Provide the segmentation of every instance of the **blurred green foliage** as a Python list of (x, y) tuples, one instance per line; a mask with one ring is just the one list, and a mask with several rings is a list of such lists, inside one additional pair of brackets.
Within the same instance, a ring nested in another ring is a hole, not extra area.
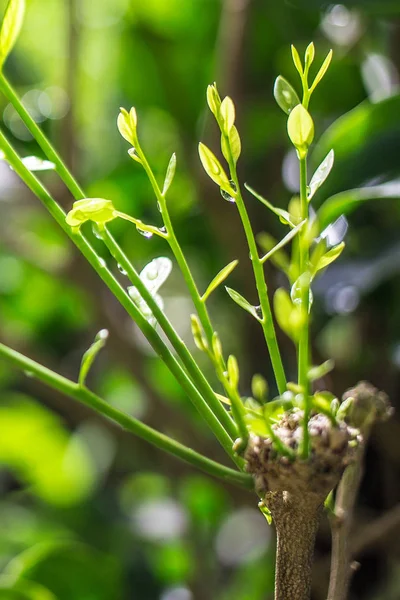
[[(329, 196), (367, 185), (380, 186), (399, 178), (400, 152), (399, 110), (400, 26), (398, 2), (375, 0), (343, 1), (339, 6), (316, 0), (267, 3), (263, 0), (97, 0), (30, 0), (21, 36), (7, 64), (7, 74), (82, 183), (89, 197), (111, 198), (118, 209), (159, 226), (159, 215), (143, 171), (130, 159), (115, 124), (120, 105), (137, 107), (143, 144), (161, 181), (172, 152), (177, 152), (177, 172), (168, 200), (178, 234), (202, 290), (228, 261), (241, 259), (230, 279), (250, 302), (255, 298), (243, 236), (231, 206), (203, 179), (197, 156), (197, 142), (212, 140), (216, 133), (206, 116), (205, 89), (213, 81), (234, 98), (242, 140), (241, 177), (283, 209), (298, 185), (285, 127), (285, 117), (273, 101), (272, 86), (277, 74), (296, 82), (289, 49), (290, 42), (303, 50), (312, 38), (321, 57), (333, 46), (334, 56), (330, 71), (311, 100), (317, 135), (312, 157), (315, 168), (333, 146), (336, 159), (331, 175), (315, 196), (316, 208)], [(195, 473), (118, 430), (67, 399), (0, 365), (0, 568), (0, 599), (47, 600), (158, 600), (263, 600), (273, 595), (273, 536), (256, 508), (255, 499)], [(220, 452), (172, 377), (54, 224), (5, 164), (0, 161), (0, 336), (5, 342), (68, 376), (77, 378), (81, 359), (99, 329), (108, 328), (111, 336), (89, 375), (89, 383), (105, 400), (220, 460)], [(315, 294), (315, 364), (333, 355), (338, 365), (326, 384), (338, 395), (361, 378), (367, 378), (396, 400), (400, 383), (399, 201), (388, 199), (365, 203), (348, 217), (347, 251), (320, 281)], [(356, 526), (396, 503), (400, 496), (399, 475), (398, 420), (394, 419), (373, 438)], [(244, 390), (250, 392), (250, 372), (270, 376), (269, 360), (251, 318), (241, 311), (218, 288), (209, 302), (225, 347), (240, 358)], [(398, 548), (390, 543), (361, 557), (362, 567), (354, 579), (354, 597), (383, 599), (399, 587)], [(120, 220), (110, 227), (139, 270), (153, 257), (168, 254), (161, 239), (146, 240)], [(186, 342), (192, 345), (189, 316), (192, 306), (176, 268), (165, 286), (166, 311)], [(13, 109), (0, 98), (0, 108), (5, 128), (23, 155), (42, 156)], [(282, 231), (267, 211), (246, 195), (255, 230), (280, 238)], [(72, 199), (51, 171), (41, 175), (66, 210), (72, 206)], [(329, 550), (328, 534), (322, 529), (316, 560)], [(323, 598), (324, 572), (316, 573), (315, 599)], [(294, 363), (289, 346), (281, 339), (289, 370)], [(100, 241), (93, 239), (106, 262), (113, 263)], [(267, 270), (271, 291), (281, 283)]]

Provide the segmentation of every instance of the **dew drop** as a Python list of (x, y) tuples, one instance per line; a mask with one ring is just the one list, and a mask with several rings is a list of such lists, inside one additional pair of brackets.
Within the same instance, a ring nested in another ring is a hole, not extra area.
[(220, 192), (223, 199), (231, 203), (235, 203), (235, 199), (227, 192), (221, 188), (220, 187)]
[(168, 233), (167, 232), (167, 230), (165, 226), (164, 226), (160, 228), (159, 227), (159, 231), (164, 234)]
[(106, 268), (107, 266), (107, 265), (106, 261), (102, 258), (100, 257), (98, 260), (99, 263), (102, 268)]
[(153, 237), (153, 233), (148, 231), (146, 231), (137, 226), (137, 231), (146, 238), (149, 239)]
[(261, 320), (263, 317), (263, 312), (261, 306), (259, 305), (260, 306), (256, 306), (255, 309), (257, 315)]
[(95, 222), (92, 226), (92, 231), (94, 235), (96, 238), (101, 240), (102, 239), (102, 235), (96, 223)]
[(32, 371), (26, 370), (24, 372), (25, 376), (29, 378), (33, 378), (34, 377), (34, 373)]
[(124, 267), (120, 264), (117, 265), (119, 271), (120, 271), (121, 274), (127, 276), (127, 271), (123, 268)]

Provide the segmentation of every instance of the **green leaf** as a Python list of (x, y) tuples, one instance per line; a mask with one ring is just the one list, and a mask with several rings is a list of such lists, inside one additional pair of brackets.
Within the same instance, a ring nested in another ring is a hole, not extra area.
[(246, 299), (233, 289), (227, 287), (225, 288), (232, 300), (238, 304), (242, 308), (249, 313), (258, 320), (261, 320), (257, 312), (257, 308), (249, 303)]
[(220, 117), (221, 98), (220, 97), (215, 83), (207, 87), (207, 99), (208, 105), (211, 111), (214, 115), (218, 121)]
[(211, 179), (232, 197), (235, 197), (236, 193), (232, 188), (229, 180), (222, 166), (214, 154), (201, 142), (199, 144), (199, 155), (204, 169)]
[(208, 344), (203, 332), (198, 316), (192, 313), (191, 318), (191, 328), (193, 337), (196, 347), (200, 350), (204, 352), (208, 350)]
[(294, 46), (295, 45), (291, 45), (291, 49), (293, 61), (295, 66), (297, 70), (302, 77), (303, 74), (303, 69), (300, 57), (297, 50)]
[(263, 263), (270, 259), (274, 254), (280, 250), (297, 235), (300, 230), (306, 222), (306, 220), (304, 220), (295, 227), (279, 242), (272, 248), (261, 258), (261, 262)]
[(239, 262), (238, 260), (234, 260), (223, 268), (214, 278), (209, 285), (206, 290), (201, 299), (204, 303), (212, 292), (226, 279), (235, 268)]
[(332, 148), (319, 166), (315, 172), (311, 180), (309, 185), (308, 200), (310, 201), (316, 192), (321, 186), (327, 178), (333, 166), (334, 162), (334, 152)]
[(319, 82), (321, 81), (329, 67), (330, 63), (332, 59), (333, 52), (334, 51), (330, 50), (324, 61), (315, 78), (312, 84), (310, 89), (310, 93), (312, 93), (315, 89)]
[(0, 68), (2, 68), (7, 57), (13, 48), (15, 44), (22, 27), (25, 11), (25, 0), (9, 0), (5, 12), (0, 31)]
[(228, 357), (227, 364), (227, 368), (229, 380), (230, 385), (235, 389), (237, 389), (239, 382), (239, 376), (240, 376), (238, 363), (236, 358), (233, 354)]
[(170, 160), (168, 165), (165, 179), (162, 192), (162, 195), (165, 196), (173, 180), (175, 174), (176, 168), (176, 155), (177, 154), (173, 153)]
[(241, 142), (238, 130), (237, 130), (236, 126), (233, 126), (230, 131), (229, 136), (229, 142), (233, 159), (234, 159), (235, 163), (237, 162), (240, 156), (241, 152)]
[(380, 185), (348, 190), (337, 194), (327, 199), (321, 206), (317, 213), (318, 220), (320, 224), (321, 229), (323, 229), (342, 215), (348, 215), (365, 202), (370, 200), (389, 199), (396, 199), (400, 197), (400, 181), (395, 181)]
[(78, 381), (80, 386), (84, 386), (88, 374), (93, 363), (101, 349), (105, 346), (109, 333), (107, 329), (101, 329), (96, 336), (94, 341), (87, 351), (84, 354), (82, 358), (79, 375)]
[(339, 257), (343, 250), (345, 246), (345, 242), (341, 242), (341, 243), (332, 248), (321, 257), (315, 267), (315, 272), (316, 272), (325, 268)]
[(288, 115), (297, 105), (301, 103), (299, 98), (296, 92), (289, 82), (284, 78), (279, 75), (275, 81), (273, 93), (276, 101), (279, 107)]
[(117, 121), (117, 125), (121, 136), (134, 146), (136, 138), (137, 118), (136, 111), (134, 107), (131, 108), (129, 114), (127, 110), (121, 107), (120, 110)]
[(287, 125), (288, 136), (298, 151), (302, 153), (308, 149), (312, 142), (314, 137), (314, 123), (309, 113), (302, 104), (299, 104), (290, 112)]
[(308, 372), (307, 376), (308, 376), (309, 381), (314, 381), (320, 379), (326, 375), (334, 369), (335, 364), (333, 360), (329, 359), (320, 365), (311, 367)]
[(305, 67), (310, 67), (314, 59), (315, 55), (315, 49), (314, 44), (312, 41), (307, 47), (305, 53)]
[[(272, 252), (269, 258), (274, 265), (288, 276), (289, 274), (290, 263), (289, 258), (285, 252), (281, 249), (277, 249), (273, 252)], [(279, 242), (275, 238), (266, 232), (262, 232), (256, 236), (256, 238), (258, 243), (262, 249), (267, 255), (271, 250), (277, 246)]]
[(282, 222), (294, 228), (295, 226), (288, 211), (275, 207), (264, 198), (247, 184), (245, 182), (244, 187), (257, 199), (261, 202), (274, 213), (279, 217)]
[(234, 124), (235, 120), (235, 107), (233, 102), (231, 98), (227, 95), (222, 102), (220, 108), (220, 114), (223, 120), (223, 127), (225, 135), (229, 136), (231, 130)]

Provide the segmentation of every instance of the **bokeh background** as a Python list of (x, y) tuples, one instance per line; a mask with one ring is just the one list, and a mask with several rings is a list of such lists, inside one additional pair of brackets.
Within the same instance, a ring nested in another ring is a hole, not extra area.
[[(242, 140), (241, 177), (282, 208), (298, 188), (296, 161), (287, 138), (285, 117), (272, 98), (273, 79), (280, 73), (299, 87), (290, 54), (291, 42), (302, 52), (311, 39), (316, 43), (318, 63), (334, 48), (332, 66), (313, 98), (311, 108), (316, 124), (316, 142), (311, 161), (315, 166), (333, 144), (337, 160), (330, 178), (315, 198), (317, 205), (328, 196), (348, 189), (394, 182), (390, 195), (399, 195), (400, 155), (400, 5), (398, 0), (357, 0), (336, 4), (314, 0), (29, 0), (26, 20), (18, 43), (5, 70), (26, 104), (82, 183), (88, 196), (110, 198), (120, 209), (148, 222), (159, 224), (159, 214), (143, 171), (127, 155), (127, 145), (116, 130), (118, 107), (136, 105), (142, 142), (158, 176), (163, 177), (171, 153), (176, 150), (179, 167), (168, 199), (177, 232), (200, 286), (206, 286), (217, 271), (235, 257), (241, 260), (230, 281), (251, 302), (256, 296), (244, 237), (234, 206), (224, 201), (200, 169), (196, 143), (201, 139), (217, 151), (218, 135), (206, 111), (205, 90), (215, 79), (221, 92), (234, 97)], [(0, 363), (0, 598), (40, 600), (263, 600), (273, 597), (274, 533), (257, 509), (255, 497), (212, 480), (126, 434), (83, 407)], [(222, 462), (224, 455), (175, 382), (113, 298), (39, 204), (4, 162), (0, 162), (0, 336), (2, 341), (71, 378), (77, 378), (81, 356), (101, 328), (109, 329), (109, 339), (90, 375), (90, 386), (114, 405)], [(384, 198), (362, 204), (333, 234), (346, 239), (347, 251), (316, 284), (313, 325), (314, 363), (333, 356), (337, 367), (325, 382), (337, 395), (363, 378), (386, 390), (396, 406), (400, 383), (400, 200)], [(399, 522), (400, 423), (397, 416), (373, 432), (354, 527), (354, 542), (360, 567), (353, 579), (352, 599), (396, 600), (400, 597)], [(255, 371), (272, 381), (269, 362), (257, 324), (220, 290), (213, 295), (209, 306), (227, 352), (234, 352), (240, 359), (244, 395)], [(189, 326), (191, 304), (177, 268), (162, 290), (169, 316), (195, 354)], [(160, 239), (145, 240), (131, 225), (118, 221), (111, 228), (139, 270), (154, 257), (170, 254)], [(11, 106), (0, 97), (0, 112), (4, 130), (23, 156), (43, 156)], [(325, 599), (330, 542), (328, 523), (324, 518), (317, 542), (313, 600)], [(280, 237), (283, 230), (267, 211), (247, 197), (254, 228)], [(66, 210), (73, 200), (53, 172), (41, 176)], [(279, 334), (288, 371), (293, 373), (295, 356), (290, 340)], [(270, 266), (267, 270), (270, 291), (283, 282)], [(92, 239), (105, 261), (114, 264), (98, 240)]]

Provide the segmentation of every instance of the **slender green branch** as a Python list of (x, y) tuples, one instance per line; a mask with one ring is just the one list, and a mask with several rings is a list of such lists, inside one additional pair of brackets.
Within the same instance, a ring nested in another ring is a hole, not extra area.
[(252, 477), (229, 468), (210, 459), (157, 431), (145, 424), (115, 408), (86, 388), (54, 372), (33, 360), (0, 343), (0, 357), (17, 368), (32, 374), (45, 384), (56, 390), (93, 409), (98, 413), (118, 424), (124, 429), (132, 433), (138, 437), (207, 473), (230, 483), (249, 489), (253, 489), (253, 482)]
[(181, 271), (193, 302), (206, 335), (209, 344), (211, 347), (212, 338), (214, 331), (206, 306), (202, 299), (188, 264), (177, 239), (169, 213), (165, 197), (162, 193), (158, 184), (155, 176), (136, 136), (135, 138), (135, 150), (140, 159), (154, 192), (161, 211), (163, 221), (168, 233), (167, 240), (176, 259)]
[(25, 166), (2, 132), (0, 130), (0, 147), (4, 151), (6, 159), (20, 177), (31, 190), (42, 202), (50, 213), (75, 244), (99, 275), (144, 334), (155, 351), (161, 358), (187, 394), (197, 409), (206, 421), (230, 457), (237, 463), (237, 459), (232, 449), (232, 440), (188, 376), (185, 370), (173, 355), (151, 324), (145, 319), (134, 303), (84, 237), (81, 232), (75, 232), (66, 224), (64, 212), (37, 178)]
[(109, 231), (105, 228), (101, 234), (107, 247), (116, 260), (125, 270), (129, 279), (138, 290), (141, 296), (149, 307), (153, 314), (168, 337), (172, 345), (179, 355), (193, 381), (197, 384), (199, 390), (214, 413), (233, 439), (237, 437), (237, 429), (229, 414), (224, 408), (216, 396), (210, 385), (197, 365), (182, 339), (177, 334), (167, 317), (147, 288), (134, 268), (132, 264), (126, 255), (119, 246)]
[(85, 198), (84, 192), (70, 172), (61, 158), (29, 113), (20, 100), (18, 96), (4, 75), (0, 70), (0, 90), (12, 105), (23, 121), (30, 132), (41, 148), (48, 159), (56, 165), (56, 169), (59, 175), (76, 200)]
[[(304, 401), (304, 412), (303, 435), (301, 454), (303, 458), (307, 458), (309, 453), (309, 440), (308, 423), (311, 409), (309, 395), (309, 384), (308, 375), (310, 354), (309, 343), (309, 302), (310, 282), (307, 276), (309, 257), (309, 246), (306, 238), (307, 232), (303, 229), (299, 234), (299, 255), (301, 298), (301, 305), (304, 312), (304, 321), (301, 330), (298, 347), (298, 383), (302, 390)], [(307, 161), (306, 156), (299, 159), (300, 177), (300, 193), (301, 217), (303, 220), (308, 219), (309, 211), (307, 195)]]
[[(252, 264), (262, 312), (262, 319), (260, 320), (269, 352), (273, 369), (278, 387), (279, 393), (282, 394), (286, 391), (286, 378), (280, 352), (277, 341), (265, 278), (262, 261), (259, 256), (255, 238), (247, 211), (241, 192), (237, 172), (236, 165), (231, 155), (229, 163), (230, 173), (236, 188), (236, 203), (245, 233), (250, 252)], [(228, 139), (227, 144), (229, 148)]]

